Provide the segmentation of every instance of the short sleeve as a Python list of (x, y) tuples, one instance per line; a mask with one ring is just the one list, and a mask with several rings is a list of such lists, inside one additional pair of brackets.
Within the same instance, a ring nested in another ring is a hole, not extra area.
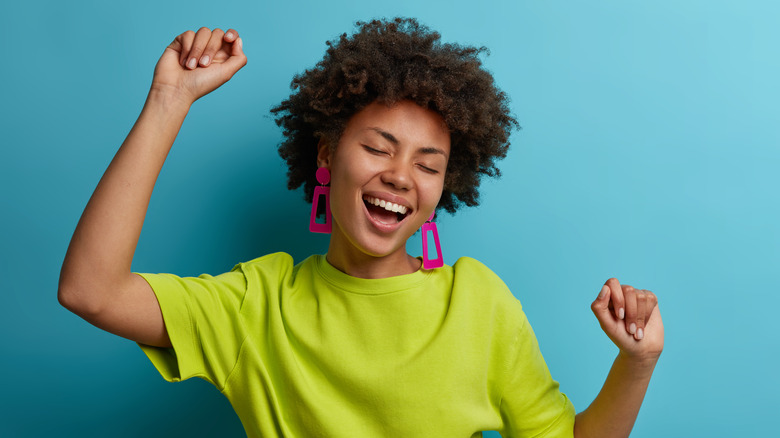
[(517, 340), (517, 356), (501, 400), (500, 413), (505, 427), (500, 431), (505, 438), (510, 437), (569, 438), (573, 437), (575, 410), (573, 404), (559, 389), (559, 384), (552, 377), (540, 351), (536, 337), (524, 313), (522, 313), (522, 323)]
[(240, 310), (248, 285), (241, 269), (237, 268), (230, 272), (214, 277), (205, 274), (198, 277), (179, 277), (169, 274), (140, 274), (151, 286), (158, 300), (172, 348), (161, 348), (138, 344), (162, 376), (169, 381), (178, 381), (200, 376), (222, 390), (226, 380), (235, 365), (242, 343), (246, 336), (240, 316)]

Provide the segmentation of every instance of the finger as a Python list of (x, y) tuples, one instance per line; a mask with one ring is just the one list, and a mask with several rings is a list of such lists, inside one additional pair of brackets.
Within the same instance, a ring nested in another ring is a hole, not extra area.
[(182, 49), (182, 44), (180, 40), (182, 35), (178, 35), (169, 45), (167, 48), (169, 48), (175, 51), (180, 54)]
[(625, 320), (626, 330), (632, 335), (636, 333), (637, 327), (636, 321), (637, 315), (637, 292), (631, 285), (622, 285), (625, 302)]
[(647, 297), (646, 308), (646, 312), (648, 319), (658, 304), (657, 296), (653, 292), (648, 290), (644, 290)]
[(214, 58), (214, 57), (218, 50), (222, 47), (224, 32), (220, 29), (215, 29), (211, 33), (209, 41), (204, 49), (203, 53), (199, 59), (199, 64), (204, 67), (208, 66)]
[(211, 30), (205, 27), (201, 27), (196, 33), (189, 55), (187, 56), (186, 67), (190, 69), (195, 69), (211, 36)]
[(188, 30), (176, 38), (179, 42), (181, 46), (181, 50), (179, 56), (179, 64), (184, 67), (192, 46), (196, 34), (192, 31)]
[(621, 320), (625, 318), (625, 301), (623, 291), (619, 282), (616, 278), (610, 278), (605, 284), (610, 288), (611, 296), (611, 300), (615, 314), (616, 318)]
[(229, 79), (240, 69), (247, 64), (247, 58), (243, 51), (243, 43), (241, 38), (239, 36), (232, 45), (230, 56), (222, 65), (227, 69), (229, 75), (227, 79)]
[[(642, 322), (642, 331), (641, 335), (643, 339), (645, 334), (645, 329), (648, 325), (654, 313), (658, 313), (658, 297), (653, 293), (648, 290), (642, 290), (645, 297), (644, 307), (645, 305), (645, 313), (644, 319)], [(638, 328), (636, 332), (639, 332)], [(636, 324), (639, 326), (639, 323)]]
[(637, 290), (636, 299), (637, 304), (636, 325), (637, 329), (635, 335), (635, 339), (639, 340), (643, 339), (644, 335), (645, 322), (646, 322), (648, 316), (647, 301), (648, 301), (646, 291), (642, 290)]
[(646, 312), (645, 329), (643, 334), (646, 334), (648, 328), (657, 321), (660, 321), (660, 309), (658, 305), (658, 298), (654, 293), (650, 291), (646, 291), (647, 298), (646, 305)]
[(234, 29), (231, 28), (226, 32), (224, 36), (224, 40), (227, 42), (234, 42), (238, 37), (238, 32)]
[(220, 60), (218, 61), (223, 62), (232, 56), (235, 46), (238, 42), (239, 38), (238, 33), (235, 29), (229, 29), (225, 34), (223, 38), (223, 43), (220, 50), (217, 52), (215, 60)]
[(592, 303), (591, 308), (594, 314), (597, 318), (602, 326), (603, 327), (610, 322), (614, 322), (615, 318), (609, 308), (610, 302), (610, 288), (604, 284), (601, 289), (598, 296)]

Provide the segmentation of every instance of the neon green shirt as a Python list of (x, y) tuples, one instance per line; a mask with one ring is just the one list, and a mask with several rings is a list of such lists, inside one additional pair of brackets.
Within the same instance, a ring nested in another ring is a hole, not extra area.
[(483, 430), (498, 430), (505, 437), (569, 437), (573, 436), (574, 408), (552, 379), (519, 302), (495, 274), (476, 260), (463, 257), (453, 266), (382, 279), (362, 279), (349, 276), (332, 267), (323, 256), (314, 255), (295, 266), (289, 254), (276, 253), (237, 265), (231, 272), (214, 277), (182, 278), (167, 274), (142, 274), (157, 294), (173, 349), (140, 346), (166, 380), (177, 381), (196, 376), (213, 383), (231, 402), (249, 437), (478, 437)]

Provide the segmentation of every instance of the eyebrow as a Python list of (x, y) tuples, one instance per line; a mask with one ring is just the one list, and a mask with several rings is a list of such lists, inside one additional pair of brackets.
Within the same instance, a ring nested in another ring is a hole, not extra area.
[[(367, 128), (377, 133), (387, 140), (395, 145), (399, 145), (400, 141), (392, 134), (377, 127), (371, 127)], [(446, 157), (446, 153), (442, 150), (438, 148), (432, 147), (423, 147), (418, 150), (418, 152), (426, 154), (440, 154)]]
[(394, 136), (392, 134), (381, 129), (376, 127), (370, 127), (369, 129), (379, 134), (386, 139), (395, 145), (399, 145), (400, 141)]

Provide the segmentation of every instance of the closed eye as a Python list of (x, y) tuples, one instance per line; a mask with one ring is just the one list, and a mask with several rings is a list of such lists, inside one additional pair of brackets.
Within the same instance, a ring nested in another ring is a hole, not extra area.
[(424, 171), (433, 174), (438, 174), (439, 172), (439, 171), (421, 164), (418, 164), (418, 166)]
[(380, 155), (382, 155), (387, 154), (387, 153), (381, 150), (376, 149), (372, 147), (366, 145), (362, 145), (365, 150), (373, 154)]

